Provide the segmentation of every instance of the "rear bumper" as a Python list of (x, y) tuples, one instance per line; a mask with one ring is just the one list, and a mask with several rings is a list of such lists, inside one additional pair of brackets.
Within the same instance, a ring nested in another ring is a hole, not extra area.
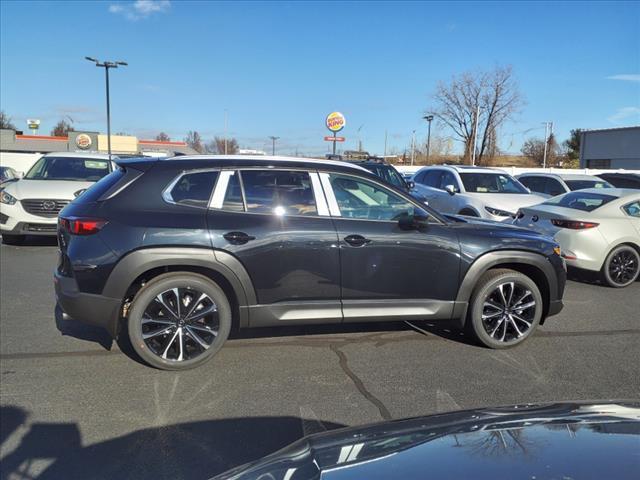
[(84, 293), (79, 291), (76, 282), (74, 278), (62, 276), (56, 271), (54, 274), (54, 280), (56, 299), (63, 312), (75, 320), (92, 325), (104, 328), (111, 336), (115, 338), (118, 332), (118, 322), (121, 303), (120, 299), (111, 298), (100, 295)]

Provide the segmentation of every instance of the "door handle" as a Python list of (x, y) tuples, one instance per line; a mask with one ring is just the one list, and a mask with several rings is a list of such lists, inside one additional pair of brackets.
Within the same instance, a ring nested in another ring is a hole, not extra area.
[(255, 239), (255, 237), (249, 235), (244, 232), (233, 231), (233, 232), (224, 233), (223, 237), (232, 244), (236, 244), (240, 245), (248, 242)]
[(363, 246), (371, 242), (371, 240), (364, 237), (360, 235), (354, 234), (344, 237), (344, 241), (353, 246)]

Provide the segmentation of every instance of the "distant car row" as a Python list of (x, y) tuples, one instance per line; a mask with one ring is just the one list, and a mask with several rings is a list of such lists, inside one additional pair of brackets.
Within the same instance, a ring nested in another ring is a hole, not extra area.
[[(640, 273), (640, 189), (616, 188), (606, 180), (597, 176), (565, 174), (525, 173), (515, 178), (498, 169), (458, 166), (434, 166), (422, 168), (411, 177), (417, 191), (426, 198), (429, 205), (444, 214), (472, 216), (514, 224), (553, 237), (560, 245), (567, 264), (577, 268), (601, 272), (603, 281), (613, 287), (625, 287), (634, 282)], [(633, 185), (633, 175), (605, 174), (614, 181), (621, 181), (625, 185)]]

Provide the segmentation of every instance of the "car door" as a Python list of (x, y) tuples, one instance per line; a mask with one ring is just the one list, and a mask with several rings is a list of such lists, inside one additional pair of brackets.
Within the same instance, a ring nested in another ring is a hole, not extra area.
[(454, 174), (447, 170), (442, 170), (439, 182), (435, 197), (435, 203), (434, 207), (438, 212), (451, 214), (455, 214), (459, 212), (458, 198), (445, 190), (448, 185), (453, 186), (456, 192), (460, 192), (460, 186)]
[(438, 202), (438, 195), (439, 193), (437, 188), (440, 182), (440, 178), (442, 174), (442, 170), (438, 169), (430, 169), (420, 172), (416, 177), (415, 182), (417, 191), (423, 196), (424, 196), (430, 207), (438, 210), (437, 206)]
[[(454, 230), (430, 215), (407, 196), (399, 194), (380, 183), (353, 174), (320, 173), (339, 239), (340, 261), (343, 313), (345, 321), (388, 319), (399, 317), (432, 318), (449, 318), (458, 286), (459, 258), (459, 244)], [(399, 221), (412, 217), (431, 218), (424, 228), (408, 228)]]
[(317, 172), (289, 169), (264, 168), (222, 172), (213, 194), (208, 216), (208, 226), (214, 248), (228, 253), (237, 258), (248, 273), (256, 293), (258, 306), (250, 308), (250, 325), (272, 324), (287, 320), (324, 323), (341, 321), (339, 253), (337, 235), (322, 192)]

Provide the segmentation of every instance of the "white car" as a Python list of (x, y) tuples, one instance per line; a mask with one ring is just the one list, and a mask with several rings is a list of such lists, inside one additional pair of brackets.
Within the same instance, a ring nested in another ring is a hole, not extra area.
[(58, 213), (78, 195), (113, 170), (114, 166), (107, 155), (63, 152), (47, 154), (40, 158), (21, 179), (4, 184), (0, 190), (0, 231), (3, 243), (10, 244), (20, 244), (27, 235), (56, 235)]
[(534, 207), (521, 209), (513, 224), (541, 232), (553, 237), (560, 245), (562, 254), (568, 266), (594, 271), (600, 271), (605, 282), (612, 287), (625, 287), (637, 280), (640, 270), (640, 190), (610, 188), (606, 189), (594, 188), (571, 192), (551, 198), (544, 203)]
[(591, 188), (614, 188), (611, 184), (605, 180), (596, 176), (581, 174), (553, 173), (540, 173), (528, 172), (515, 176), (519, 181), (533, 192), (546, 198), (550, 198), (559, 195), (572, 191)]
[(541, 203), (546, 199), (532, 193), (512, 176), (501, 170), (481, 167), (451, 166), (435, 166), (421, 168), (413, 177), (416, 191), (427, 199), (429, 206), (442, 213), (466, 215), (499, 221), (511, 220), (520, 208)]

